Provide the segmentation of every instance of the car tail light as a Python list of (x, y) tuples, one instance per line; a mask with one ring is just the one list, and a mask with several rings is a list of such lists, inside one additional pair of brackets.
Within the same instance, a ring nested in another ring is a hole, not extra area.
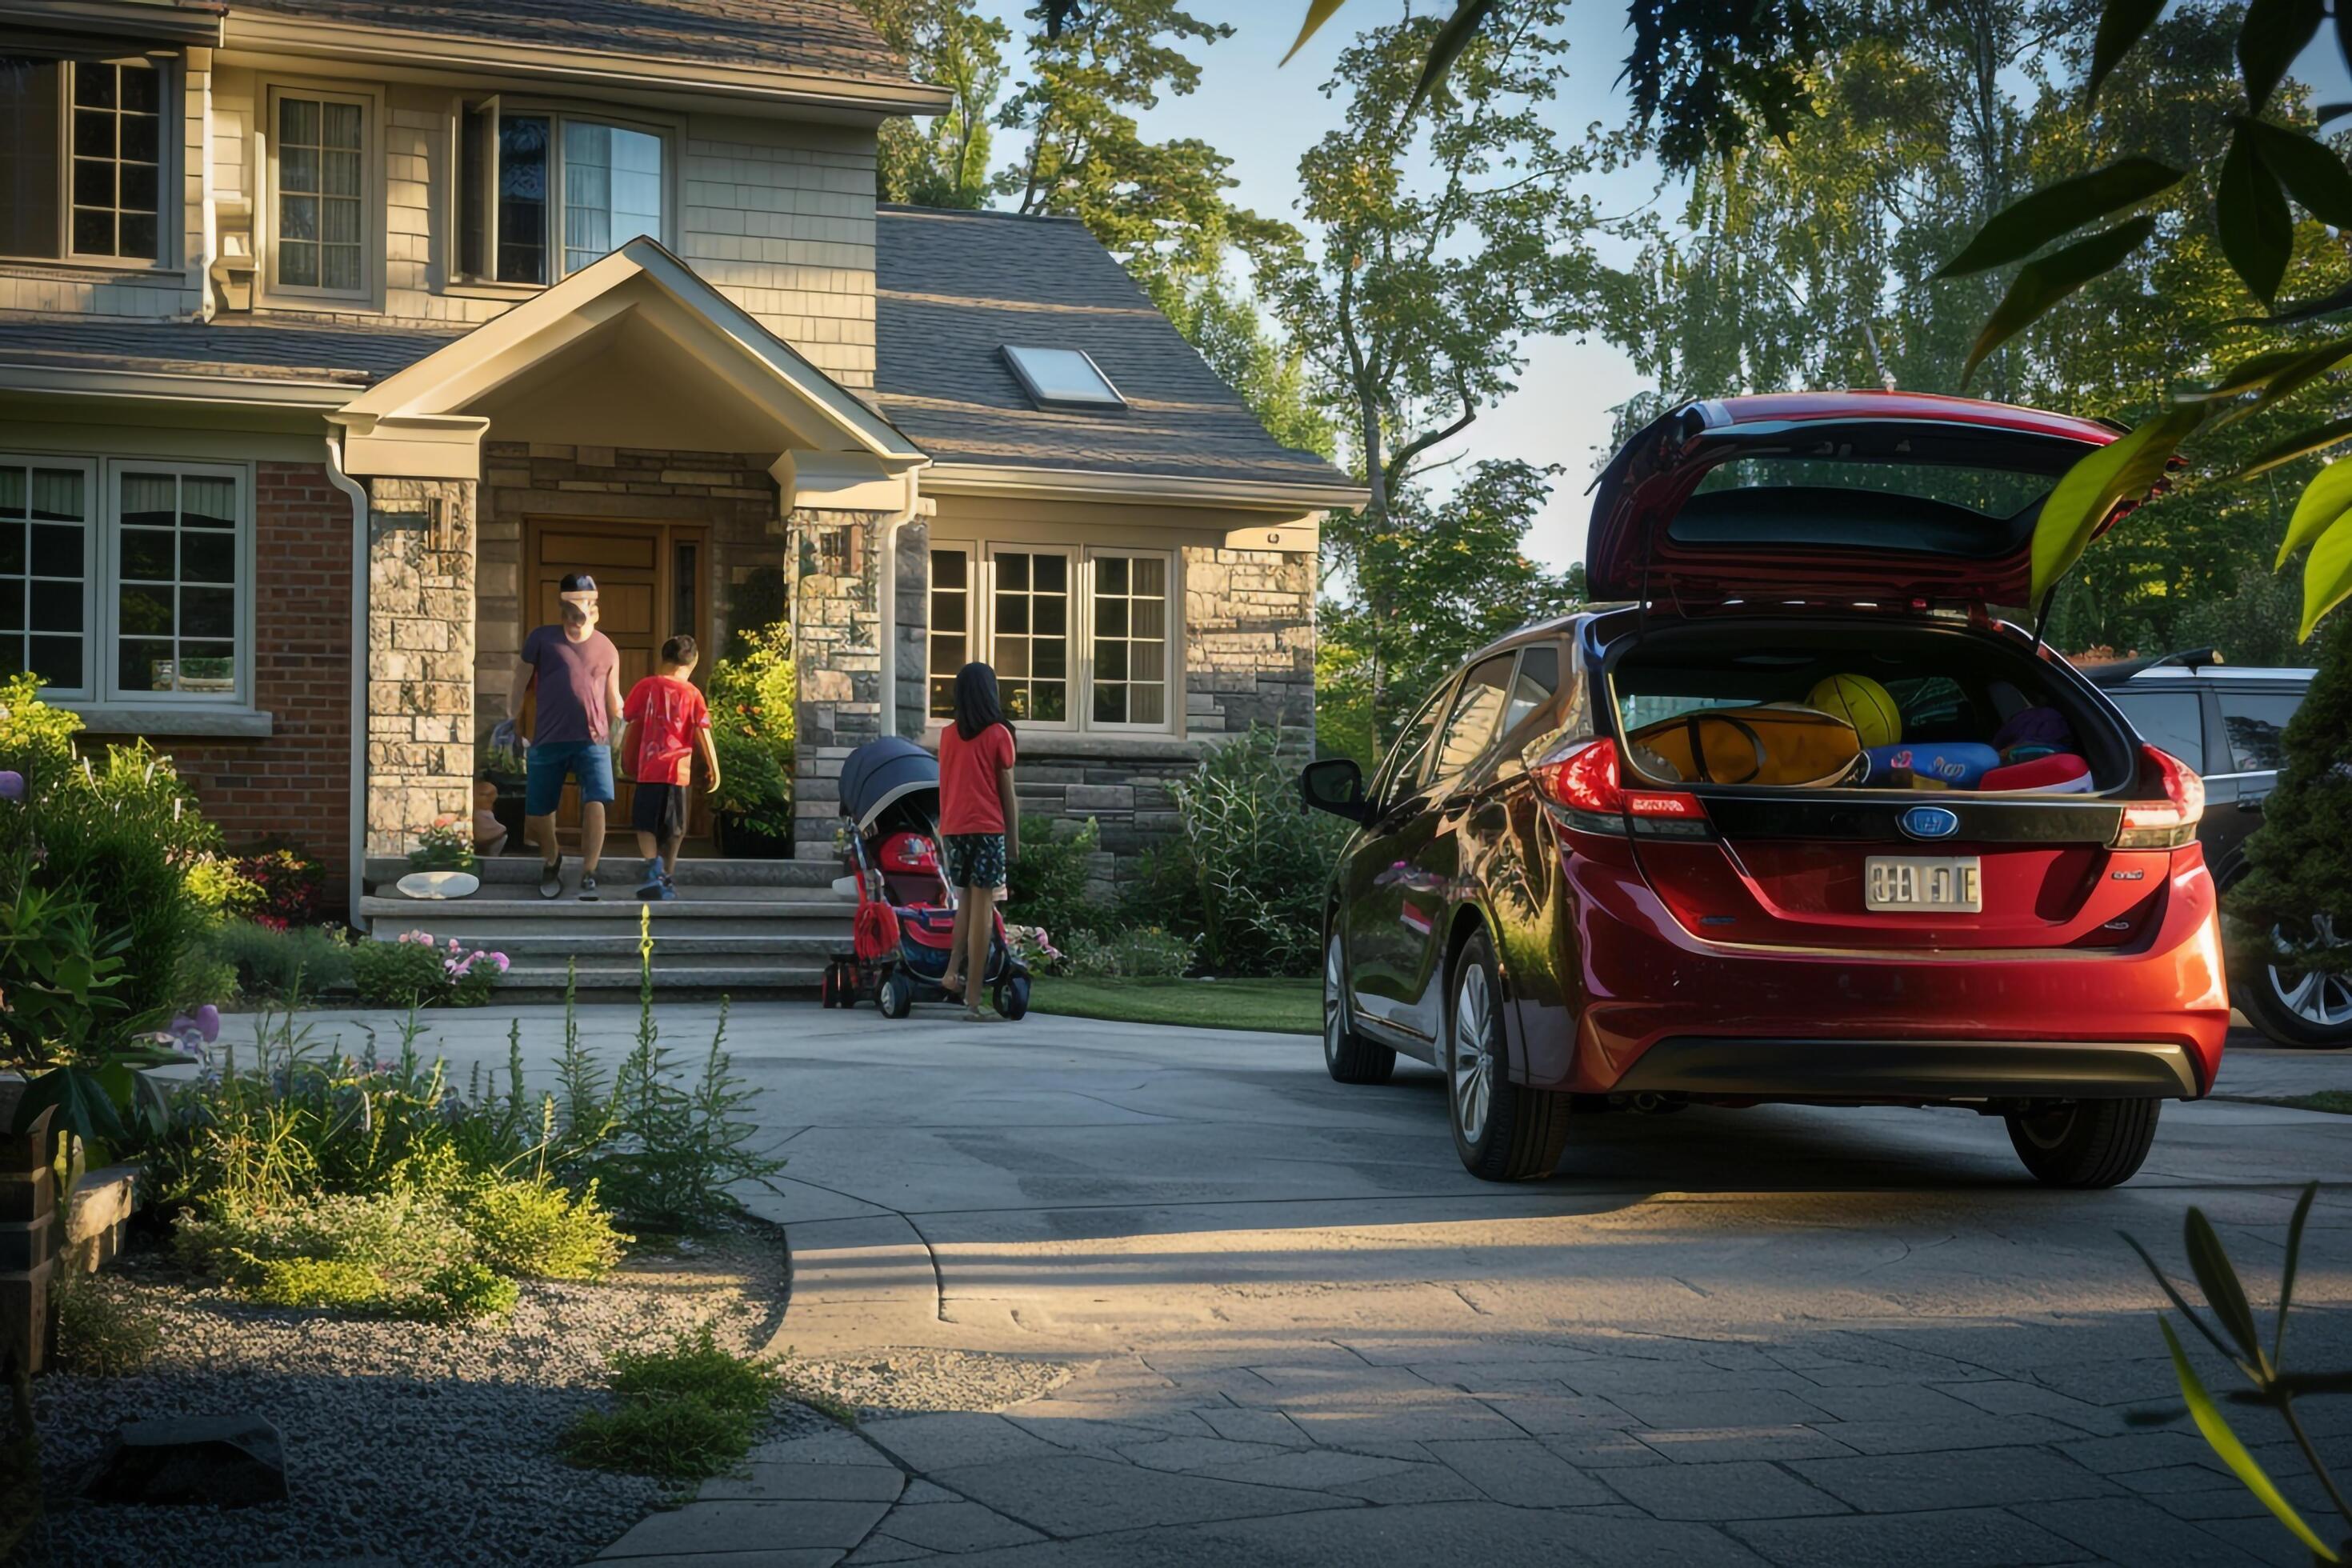
[(2200, 777), (2182, 762), (2152, 745), (2141, 746), (2139, 781), (2141, 787), (2159, 791), (2164, 799), (2126, 805), (2113, 847), (2127, 849), (2173, 848), (2193, 842), (2204, 805), (2206, 793)]
[(1530, 771), (1544, 798), (1567, 817), (1568, 825), (1588, 831), (1626, 833), (1626, 817), (1667, 832), (1677, 830), (1664, 825), (1687, 823), (1703, 826), (1706, 817), (1702, 803), (1692, 794), (1625, 787), (1621, 780), (1620, 755), (1614, 742), (1605, 738), (1572, 742), (1531, 765)]

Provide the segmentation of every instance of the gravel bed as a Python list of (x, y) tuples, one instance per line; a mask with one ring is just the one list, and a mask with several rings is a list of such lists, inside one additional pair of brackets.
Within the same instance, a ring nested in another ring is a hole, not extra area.
[[(251, 1307), (170, 1268), (159, 1254), (133, 1254), (87, 1287), (121, 1295), (152, 1314), (162, 1329), (162, 1348), (147, 1370), (118, 1379), (51, 1374), (35, 1384), (49, 1511), (16, 1561), (88, 1568), (248, 1568), (260, 1563), (381, 1556), (409, 1565), (573, 1565), (593, 1555), (672, 1494), (667, 1482), (567, 1467), (554, 1454), (556, 1436), (577, 1412), (601, 1401), (604, 1360), (616, 1349), (657, 1343), (709, 1320), (737, 1351), (766, 1345), (781, 1321), (787, 1267), (781, 1232), (750, 1227), (673, 1250), (643, 1249), (601, 1284), (526, 1283), (510, 1320), (466, 1328), (373, 1321)], [(74, 1490), (118, 1424), (144, 1417), (251, 1412), (268, 1416), (284, 1434), (291, 1500), (245, 1510), (78, 1504)], [(771, 1439), (829, 1425), (815, 1411), (779, 1404)]]
[(912, 1349), (890, 1349), (856, 1357), (818, 1360), (788, 1359), (783, 1367), (786, 1391), (836, 1410), (845, 1407), (862, 1420), (921, 1412), (998, 1410), (1043, 1394), (1068, 1380), (1076, 1369), (1068, 1365), (978, 1352)]

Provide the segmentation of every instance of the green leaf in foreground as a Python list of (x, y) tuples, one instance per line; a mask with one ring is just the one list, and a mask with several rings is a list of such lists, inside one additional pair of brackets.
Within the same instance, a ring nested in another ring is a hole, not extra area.
[(1443, 82), (1453, 64), (1471, 41), (1495, 5), (1496, 0), (1460, 0), (1455, 10), (1432, 42), (1430, 52), (1403, 115), (1409, 120), (1431, 91)]
[(2284, 1339), (2295, 1283), (2305, 1227), (2320, 1184), (2315, 1180), (2305, 1185), (2293, 1213), (2286, 1239), (2272, 1356), (2274, 1368), (2282, 1366)]
[(1343, 4), (1345, 0), (1311, 0), (1299, 32), (1279, 64), (1286, 65)]
[(2250, 1304), (2241, 1281), (2213, 1226), (2199, 1207), (2191, 1206), (2184, 1218), (2184, 1251), (2214, 1314), (2235, 1342), (2251, 1376), (2264, 1369), (2259, 1336)]
[(2107, 0), (2099, 19), (2084, 94), (2085, 104), (2095, 100), (2102, 85), (2122, 58), (2154, 22), (2165, 7), (2166, 0)]
[(2148, 157), (2134, 156), (2032, 192), (1990, 218), (1958, 256), (1946, 263), (1935, 277), (1964, 276), (2022, 258), (2055, 238), (2174, 186), (2183, 178), (2182, 173)]
[(2352, 418), (2344, 418), (2302, 431), (2267, 448), (2231, 477), (2238, 479), (2251, 478), (2324, 449), (2352, 437)]
[(2316, 218), (2337, 228), (2352, 226), (2352, 172), (2335, 151), (2299, 132), (2257, 121), (2245, 122), (2254, 138), (2262, 162), (2275, 174), (2289, 195)]
[(2294, 59), (2311, 40), (2325, 15), (2324, 0), (2251, 0), (2239, 33), (2237, 51), (2250, 104), (2256, 113), (2263, 109)]
[(2275, 296), (2292, 247), (2292, 219), (2279, 179), (2263, 162), (2242, 120), (2223, 162), (2217, 190), (2216, 216), (2220, 242), (2225, 258), (2251, 290), (2267, 305)]
[(2308, 641), (2320, 620), (2347, 597), (2352, 597), (2352, 524), (2340, 520), (2319, 537), (2305, 563), (2304, 606), (2298, 641)]
[(2032, 601), (2038, 603), (2079, 558), (2118, 503), (2146, 496), (2162, 478), (2178, 446), (2204, 421), (2204, 411), (2193, 406), (2173, 408), (2153, 416), (2108, 445), (2084, 456), (2061, 478), (2042, 508), (2032, 537)]
[(2273, 373), (2258, 396), (2243, 405), (2228, 409), (2217, 423), (2227, 424), (2254, 415), (2297, 394), (2311, 384), (2352, 358), (2352, 338), (2334, 340), (2294, 354), (2287, 363)]
[(2238, 1479), (2321, 1563), (2336, 1563), (2342, 1560), (2303, 1520), (2233, 1432), (2189, 1362), (2169, 1321), (2159, 1315), (2159, 1323), (2174, 1365), (2176, 1375), (2192, 1418), (2210, 1447)]
[(1982, 361), (2007, 341), (2093, 279), (2118, 266), (2154, 232), (2156, 219), (2143, 215), (2033, 260), (2021, 268), (1971, 349), (1961, 376), (1964, 386)]
[(2292, 515), (2289, 528), (2278, 552), (2273, 570), (2283, 568), (2291, 553), (2315, 540), (2352, 509), (2352, 459), (2340, 458), (2322, 469), (2307, 485)]
[(76, 1066), (59, 1066), (29, 1080), (18, 1103), (13, 1131), (26, 1133), (44, 1110), (56, 1110), (50, 1131), (72, 1133), (87, 1142), (121, 1142), (127, 1133), (105, 1085), (95, 1071)]

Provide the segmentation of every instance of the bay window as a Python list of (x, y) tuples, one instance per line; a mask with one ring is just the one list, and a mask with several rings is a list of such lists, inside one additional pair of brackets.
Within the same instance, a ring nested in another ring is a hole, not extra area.
[(659, 132), (559, 111), (511, 110), (494, 99), (467, 107), (460, 124), (457, 270), (475, 281), (531, 285), (551, 284), (637, 237), (664, 237), (666, 145)]
[(167, 97), (165, 74), (150, 60), (73, 61), (0, 54), (0, 256), (42, 259), (128, 261), (151, 264), (164, 260), (169, 160), (164, 127)]
[(1081, 550), (1020, 543), (969, 544), (934, 541), (929, 549), (928, 713), (935, 721), (952, 716), (954, 675), (968, 660), (982, 659), (994, 667), (1005, 711), (1015, 721), (1049, 729), (1170, 733), (1174, 730), (1173, 558), (1169, 552), (1097, 548)]

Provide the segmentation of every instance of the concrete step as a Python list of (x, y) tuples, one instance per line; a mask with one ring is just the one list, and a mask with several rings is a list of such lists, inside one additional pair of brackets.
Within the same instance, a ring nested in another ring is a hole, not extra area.
[[(689, 887), (712, 886), (825, 889), (845, 871), (835, 857), (821, 860), (784, 860), (730, 858), (680, 859), (672, 878), (682, 892)], [(475, 872), (487, 889), (511, 883), (536, 887), (541, 863), (536, 854), (511, 854), (478, 862)], [(625, 880), (632, 888), (642, 879), (644, 861), (634, 854), (608, 853), (600, 859), (599, 882), (609, 888)], [(404, 858), (370, 857), (365, 865), (365, 877), (373, 890), (380, 886), (384, 892), (411, 868)], [(567, 885), (576, 879), (581, 865), (577, 855), (565, 856), (564, 871)]]
[[(686, 934), (664, 933), (656, 938), (655, 954), (656, 970), (674, 959), (698, 961), (719, 957), (745, 962), (766, 961), (820, 964), (849, 944), (847, 927), (834, 931), (798, 927), (774, 931), (748, 929), (714, 931), (692, 927)], [(637, 960), (637, 939), (634, 934), (606, 933), (575, 927), (557, 931), (518, 931), (503, 929), (476, 936), (457, 929), (447, 932), (470, 944), (488, 943), (506, 952), (513, 961), (561, 964), (567, 956), (589, 962), (625, 963), (633, 974)]]
[(498, 923), (527, 931), (539, 922), (637, 925), (641, 911), (650, 910), (656, 930), (673, 923), (718, 920), (764, 922), (829, 922), (846, 930), (855, 910), (854, 901), (824, 893), (740, 889), (681, 889), (675, 900), (650, 901), (635, 899), (633, 887), (603, 889), (599, 899), (586, 901), (569, 892), (559, 900), (541, 900), (534, 894), (494, 896), (488, 890), (465, 899), (437, 900), (372, 896), (362, 900), (362, 912), (373, 931), (388, 923), (398, 927), (390, 935), (419, 924), (428, 930), (478, 928)]
[[(747, 963), (703, 961), (664, 965), (657, 956), (654, 973), (656, 988), (664, 992), (703, 991), (738, 995), (775, 992), (814, 993), (819, 987), (823, 966), (805, 963)], [(561, 994), (567, 984), (567, 968), (563, 963), (514, 963), (501, 984), (499, 996), (509, 999), (513, 993)], [(625, 967), (584, 963), (578, 965), (573, 984), (579, 994), (637, 994), (639, 973), (633, 961)]]

